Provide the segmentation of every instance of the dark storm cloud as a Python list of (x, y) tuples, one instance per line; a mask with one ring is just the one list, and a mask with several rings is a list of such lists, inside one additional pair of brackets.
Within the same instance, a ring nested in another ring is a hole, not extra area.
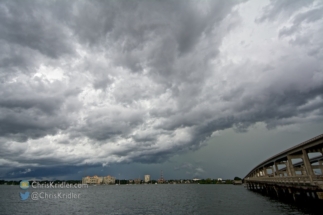
[(64, 130), (69, 126), (71, 122), (69, 122), (70, 117), (65, 115), (73, 109), (68, 100), (72, 94), (72, 97), (76, 95), (75, 89), (68, 89), (62, 83), (58, 82), (50, 83), (37, 78), (35, 78), (33, 83), (29, 83), (24, 80), (20, 82), (6, 83), (0, 87), (1, 91), (0, 96), (0, 132), (1, 136), (8, 136), (25, 141), (29, 138), (37, 138), (49, 135), (54, 135), (59, 130)]
[[(51, 181), (57, 179), (62, 175), (68, 176), (69, 178), (67, 179), (72, 179), (79, 180), (79, 177), (75, 177), (75, 175), (85, 176), (84, 175), (84, 173), (86, 169), (84, 167), (80, 167), (68, 165), (64, 165), (66, 166), (53, 166), (50, 168), (43, 167), (33, 168), (15, 168), (8, 172), (4, 177), (8, 179), (8, 180), (13, 179), (26, 179), (45, 180), (49, 180)], [(89, 166), (86, 168), (94, 168), (99, 166)]]
[(21, 46), (23, 48), (27, 47), (38, 51), (43, 54), (53, 58), (57, 58), (67, 53), (72, 53), (73, 50), (67, 40), (67, 31), (64, 26), (57, 22), (57, 13), (52, 18), (52, 13), (49, 12), (51, 7), (50, 4), (38, 4), (41, 2), (33, 1), (6, 1), (1, 4), (0, 11), (1, 9), (0, 18), (1, 19), (0, 26), (0, 39), (5, 42)]
[[(261, 122), (271, 129), (279, 126), (322, 120), (323, 88), (321, 36), (322, 25), (321, 7), (315, 1), (271, 1), (257, 18), (257, 23), (248, 23), (265, 29), (269, 26), (277, 32), (269, 36), (259, 30), (255, 36), (247, 26), (239, 1), (77, 1), (33, 2), (3, 1), (0, 5), (0, 138), (0, 166), (9, 165), (20, 169), (41, 168), (55, 164), (77, 165), (139, 162), (143, 163), (162, 162), (175, 154), (198, 149), (217, 131), (232, 128), (241, 133), (256, 123)], [(194, 174), (205, 171), (200, 167), (195, 167)], [(241, 46), (240, 40), (249, 45)]]

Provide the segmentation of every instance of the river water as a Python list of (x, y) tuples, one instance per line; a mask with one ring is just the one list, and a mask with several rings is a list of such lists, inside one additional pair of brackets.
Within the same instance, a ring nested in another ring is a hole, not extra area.
[[(4, 185), (0, 186), (0, 214), (10, 215), (21, 214), (27, 215), (60, 214), (100, 214), (123, 215), (134, 214), (153, 215), (153, 214), (198, 215), (218, 214), (219, 215), (235, 215), (240, 214), (253, 215), (314, 214), (305, 209), (301, 209), (293, 205), (282, 203), (276, 200), (261, 195), (248, 190), (242, 186), (226, 185), (198, 185), (171, 184), (167, 185), (112, 185), (90, 186), (88, 188), (74, 189), (35, 189), (30, 187), (27, 191), (30, 193), (29, 199), (22, 201), (19, 192), (23, 193), (27, 190), (23, 190), (18, 186), (12, 186)], [(32, 193), (37, 193), (33, 196), (39, 200), (31, 200)]]

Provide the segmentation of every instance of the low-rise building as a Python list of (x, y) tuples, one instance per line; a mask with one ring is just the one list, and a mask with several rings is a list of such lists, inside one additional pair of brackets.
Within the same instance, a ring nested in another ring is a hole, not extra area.
[(158, 184), (163, 184), (165, 182), (163, 178), (157, 180)]
[(113, 177), (109, 175), (105, 177), (103, 177), (103, 179), (102, 183), (105, 184), (115, 184), (115, 177)]
[(96, 175), (92, 176), (87, 176), (82, 178), (82, 183), (85, 184), (100, 184), (102, 181), (102, 177), (99, 177)]
[(235, 185), (242, 185), (242, 180), (234, 180), (233, 183)]
[(104, 177), (100, 177), (96, 175), (92, 176), (87, 176), (82, 178), (82, 183), (85, 184), (114, 184), (115, 182), (115, 177), (109, 176), (109, 175)]

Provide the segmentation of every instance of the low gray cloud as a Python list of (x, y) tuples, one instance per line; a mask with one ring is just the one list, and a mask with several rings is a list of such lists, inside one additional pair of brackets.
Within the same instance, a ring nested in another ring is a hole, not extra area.
[[(176, 154), (198, 149), (206, 144), (208, 139), (218, 131), (233, 127), (236, 132), (246, 132), (254, 123), (262, 122), (270, 129), (281, 126), (319, 121), (323, 119), (323, 108), (322, 38), (322, 8), (317, 1), (272, 1), (257, 15), (244, 14), (244, 10), (256, 2), (220, 1), (188, 1), (116, 1), (36, 2), (2, 1), (0, 5), (0, 127), (0, 165), (3, 177), (12, 170), (30, 175), (38, 171), (24, 171), (35, 168), (41, 171), (54, 164), (58, 166), (106, 165), (114, 163), (161, 163)], [(195, 175), (204, 173), (203, 167), (197, 166), (189, 170)], [(263, 33), (261, 29), (276, 29)]]

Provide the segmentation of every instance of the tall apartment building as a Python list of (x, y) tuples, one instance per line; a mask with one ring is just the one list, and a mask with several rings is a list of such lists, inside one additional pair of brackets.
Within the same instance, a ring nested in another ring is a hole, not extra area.
[(150, 181), (150, 175), (144, 175), (144, 182), (147, 183)]

